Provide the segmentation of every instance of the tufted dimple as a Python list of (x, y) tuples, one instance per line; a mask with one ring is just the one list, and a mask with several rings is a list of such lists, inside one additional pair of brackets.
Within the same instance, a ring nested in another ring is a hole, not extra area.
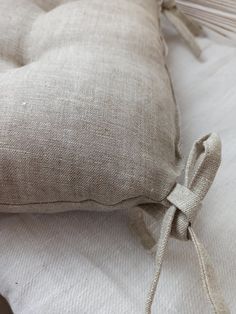
[[(142, 42), (140, 42), (140, 32), (143, 38), (150, 37), (150, 30), (152, 30), (151, 38), (153, 43), (147, 47), (147, 39), (143, 40), (142, 54), (143, 53), (150, 51), (154, 56), (161, 53), (160, 48), (160, 40), (156, 35), (156, 30), (159, 28), (158, 21), (153, 14), (147, 14), (141, 6), (136, 3), (136, 1), (129, 2), (121, 0), (116, 3), (108, 1), (95, 0), (91, 2), (83, 1), (72, 1), (63, 3), (52, 10), (41, 15), (34, 22), (32, 28), (25, 41), (25, 58), (27, 63), (38, 60), (44, 54), (53, 49), (57, 49), (55, 55), (61, 57), (60, 49), (71, 46), (71, 44), (78, 44), (77, 51), (87, 49), (88, 51), (100, 49), (108, 50), (116, 47), (116, 42), (118, 54), (122, 50), (133, 51), (134, 54), (140, 51), (140, 46), (142, 46)], [(112, 41), (114, 46), (109, 45)], [(150, 47), (154, 45), (155, 49)]]
[(0, 3), (1, 18), (0, 21), (0, 58), (7, 61), (10, 68), (16, 66), (20, 66), (24, 65), (24, 41), (30, 31), (32, 24), (35, 20), (43, 11), (35, 4), (28, 0), (1, 0)]
[[(101, 48), (101, 41), (103, 42), (102, 47), (105, 49), (115, 48), (116, 42), (112, 39), (117, 38), (117, 49), (128, 50), (132, 50), (134, 54), (140, 51), (140, 42), (138, 37), (142, 32), (142, 38), (150, 37), (150, 32), (152, 29), (152, 41), (154, 45), (150, 45), (150, 49), (146, 46), (148, 41), (144, 39), (142, 53), (148, 51), (154, 56), (161, 53), (160, 48), (160, 40), (156, 35), (156, 31), (159, 27), (157, 19), (150, 8), (152, 8), (150, 3), (146, 4), (139, 0), (133, 1), (127, 1), (121, 0), (114, 4), (109, 1), (105, 1), (95, 0), (91, 2), (70, 0), (53, 0), (49, 1), (35, 0), (0, 0), (0, 9), (3, 13), (0, 22), (0, 27), (1, 31), (0, 36), (0, 57), (3, 61), (0, 70), (4, 71), (8, 68), (19, 67), (38, 60), (44, 54), (51, 50), (55, 50), (54, 54), (59, 57), (64, 54), (59, 51), (76, 43), (78, 44), (77, 51), (86, 47), (88, 51)], [(111, 41), (113, 41), (113, 47), (109, 46)], [(123, 40), (123, 47), (119, 46)], [(115, 23), (118, 27), (113, 27)], [(58, 60), (59, 63), (64, 61)], [(113, 11), (112, 15), (109, 13)]]
[[(73, 2), (73, 0), (52, 0), (48, 1), (34, 0), (0, 0), (0, 10), (2, 14), (0, 21), (0, 30), (1, 28), (0, 37), (0, 72), (4, 72), (9, 69), (26, 65), (27, 63), (31, 61), (28, 57), (28, 45), (32, 45), (28, 37), (31, 37), (31, 33), (34, 23), (37, 23), (41, 16), (43, 16), (48, 12), (68, 2)], [(47, 25), (49, 30), (51, 27), (50, 20)], [(41, 42), (42, 38), (36, 36), (38, 41)], [(41, 31), (39, 28), (39, 34)]]

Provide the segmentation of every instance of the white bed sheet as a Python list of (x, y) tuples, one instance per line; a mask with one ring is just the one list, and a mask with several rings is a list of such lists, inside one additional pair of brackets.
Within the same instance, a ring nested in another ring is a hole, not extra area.
[[(15, 314), (61, 314), (70, 313), (74, 314), (143, 313), (145, 299), (153, 273), (154, 261), (153, 257), (145, 251), (127, 227), (127, 217), (125, 212), (104, 213), (84, 212), (75, 212), (53, 215), (0, 215), (0, 293), (7, 297)], [(195, 223), (195, 230), (201, 240), (206, 246), (216, 268), (221, 286), (232, 313), (236, 313), (236, 161), (236, 49), (217, 44), (205, 38), (198, 40), (203, 49), (204, 62), (198, 62), (186, 48), (175, 34), (169, 34), (168, 39), (169, 52), (168, 61), (172, 75), (174, 88), (182, 116), (183, 151), (186, 157), (193, 141), (200, 136), (212, 131), (219, 132), (223, 142), (223, 158), (222, 165), (214, 183), (204, 202), (204, 206)], [(211, 313), (211, 309), (202, 290), (196, 254), (191, 243), (171, 239), (169, 244), (152, 313), (165, 313), (202, 314)]]

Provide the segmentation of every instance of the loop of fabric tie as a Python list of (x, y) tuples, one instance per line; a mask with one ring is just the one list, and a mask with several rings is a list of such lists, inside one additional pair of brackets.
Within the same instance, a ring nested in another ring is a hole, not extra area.
[(162, 0), (161, 5), (162, 11), (165, 16), (181, 35), (193, 53), (197, 58), (199, 58), (201, 54), (201, 49), (197, 42), (196, 43), (195, 36), (201, 35), (200, 34), (202, 33), (202, 29), (198, 23), (188, 18), (177, 6), (175, 0)]
[(177, 184), (166, 199), (171, 203), (164, 216), (156, 251), (155, 273), (146, 304), (145, 313), (150, 314), (155, 295), (158, 282), (160, 275), (164, 255), (170, 234), (182, 240), (192, 240), (198, 256), (202, 280), (208, 299), (211, 303), (215, 314), (229, 314), (230, 312), (221, 294), (216, 278), (215, 272), (209, 257), (205, 249), (199, 241), (192, 227), (192, 223), (202, 201), (210, 187), (213, 181), (220, 164), (221, 156), (221, 145), (219, 137), (215, 134), (209, 134), (195, 143), (190, 153), (186, 167), (185, 176), (185, 180), (183, 186)]
[(198, 212), (201, 206), (201, 200), (198, 195), (197, 195), (183, 185), (177, 184), (174, 189), (166, 199), (177, 208), (176, 216), (173, 225), (171, 232), (174, 237), (183, 240), (188, 240), (188, 226), (192, 223)]
[(170, 194), (168, 195), (167, 200), (176, 207), (177, 211), (175, 217), (171, 234), (175, 237), (182, 240), (188, 240), (188, 227), (192, 222), (201, 206), (201, 202), (209, 189), (213, 181), (220, 164), (221, 158), (221, 143), (217, 135), (213, 133), (214, 134), (207, 135), (195, 142), (195, 143), (190, 153), (186, 166), (184, 184), (182, 185), (177, 184)]

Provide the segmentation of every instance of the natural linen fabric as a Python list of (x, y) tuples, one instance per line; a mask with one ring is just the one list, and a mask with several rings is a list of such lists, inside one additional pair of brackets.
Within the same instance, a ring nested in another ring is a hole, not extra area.
[(1, 69), (0, 80), (0, 107), (1, 111), (0, 126), (0, 212), (53, 212), (82, 209), (105, 210), (125, 208), (144, 203), (157, 203), (166, 198), (180, 173), (179, 160), (179, 133), (177, 111), (168, 74), (166, 69), (159, 23), (160, 3), (155, 0), (107, 0), (75, 1), (1, 0), (0, 43)]
[[(106, 314), (110, 313), (119, 314), (123, 313), (144, 314), (144, 302), (153, 271), (153, 257), (144, 250), (128, 230), (125, 210), (107, 213), (71, 212), (52, 215), (10, 214), (1, 214), (0, 225), (0, 275), (1, 279), (0, 292), (9, 299), (15, 314), (30, 314), (41, 313), (50, 314), (67, 313), (70, 308), (70, 313)], [(182, 113), (184, 154), (187, 156), (193, 140), (214, 129), (220, 134), (223, 141), (223, 157), (222, 164), (213, 185), (195, 222), (195, 231), (206, 245), (216, 267), (223, 290), (232, 313), (236, 313), (236, 303), (235, 296), (236, 286), (234, 262), (236, 258), (235, 238), (236, 234), (235, 190), (236, 170), (235, 150), (236, 140), (235, 134), (236, 94), (234, 80), (236, 73), (236, 58), (235, 49), (215, 44), (206, 38), (199, 39), (206, 62), (198, 63), (174, 34), (169, 39), (169, 61), (175, 84), (175, 89)], [(210, 308), (202, 294), (196, 256), (190, 241), (182, 242), (170, 239), (167, 250), (153, 310), (153, 313), (210, 314)], [(222, 82), (222, 76), (229, 79)], [(158, 227), (161, 220), (154, 224)]]
[[(138, 1), (95, 1), (89, 2), (71, 1), (47, 6), (31, 1), (24, 2), (18, 6), (13, 1), (0, 3), (6, 11), (2, 21), (0, 43), (3, 68), (0, 80), (1, 94), (0, 162), (1, 182), (0, 210), (16, 212), (28, 211), (49, 212), (77, 209), (113, 209), (132, 207), (137, 204), (148, 203), (165, 205), (168, 200), (172, 205), (167, 211), (164, 218), (157, 250), (156, 272), (145, 312), (150, 313), (169, 236), (175, 218), (178, 232), (183, 236), (178, 228), (178, 222), (186, 238), (187, 229), (196, 247), (208, 294), (217, 314), (228, 312), (221, 297), (208, 261), (191, 227), (192, 213), (209, 188), (215, 174), (214, 157), (218, 162), (217, 149), (205, 157), (213, 166), (198, 169), (190, 184), (186, 183), (186, 188), (175, 184), (180, 171), (179, 136), (177, 111), (163, 54), (164, 48), (159, 27), (159, 15), (161, 9), (182, 35), (196, 55), (200, 55), (200, 49), (194, 40), (192, 31), (187, 27), (196, 28), (177, 9), (174, 1), (165, 1), (161, 4), (154, 0), (146, 2)], [(186, 169), (191, 171), (192, 161), (195, 167), (194, 155)], [(5, 31), (10, 27), (10, 32)]]

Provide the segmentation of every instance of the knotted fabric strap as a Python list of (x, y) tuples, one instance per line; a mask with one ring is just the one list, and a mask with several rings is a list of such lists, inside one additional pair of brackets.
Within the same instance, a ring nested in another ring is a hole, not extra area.
[(177, 6), (175, 0), (162, 0), (161, 6), (162, 10), (163, 13), (170, 22), (177, 30), (181, 35), (190, 48), (194, 54), (195, 56), (199, 58), (201, 54), (201, 49), (195, 39), (195, 36), (199, 36), (202, 31), (202, 28), (194, 21), (188, 18)]
[(196, 250), (200, 267), (202, 281), (208, 298), (211, 303), (216, 314), (225, 314), (230, 312), (225, 303), (217, 283), (215, 272), (208, 255), (205, 249), (199, 241), (191, 226), (194, 218), (200, 207), (201, 202), (209, 189), (213, 181), (220, 163), (221, 157), (221, 144), (219, 138), (216, 134), (210, 134), (195, 142), (188, 159), (186, 167), (184, 185), (177, 184), (167, 198), (170, 204), (164, 216), (160, 233), (156, 254), (155, 273), (146, 304), (146, 314), (150, 314), (158, 282), (160, 276), (161, 268), (168, 240), (171, 235), (183, 240), (192, 240)]

